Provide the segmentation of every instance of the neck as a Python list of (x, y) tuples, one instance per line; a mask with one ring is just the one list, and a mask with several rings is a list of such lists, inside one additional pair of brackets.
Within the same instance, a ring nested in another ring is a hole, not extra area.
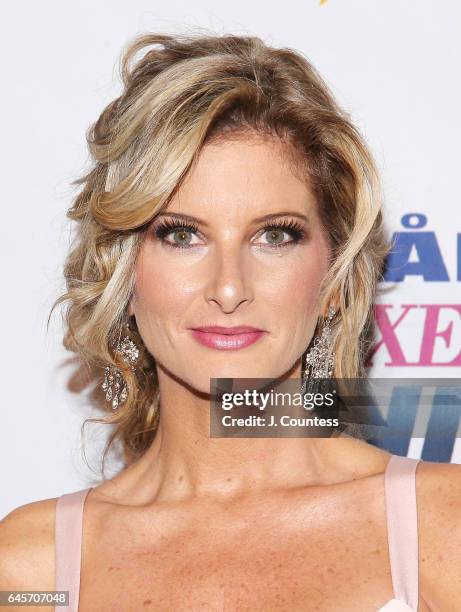
[(345, 435), (326, 438), (301, 437), (277, 438), (210, 438), (210, 414), (211, 406), (209, 397), (194, 393), (169, 377), (160, 376), (161, 409), (159, 423), (153, 443), (140, 459), (125, 470), (131, 486), (146, 500), (184, 500), (192, 498), (210, 497), (223, 502), (272, 490), (293, 489), (301, 487), (329, 485), (353, 480), (383, 471), (389, 454), (364, 442)]

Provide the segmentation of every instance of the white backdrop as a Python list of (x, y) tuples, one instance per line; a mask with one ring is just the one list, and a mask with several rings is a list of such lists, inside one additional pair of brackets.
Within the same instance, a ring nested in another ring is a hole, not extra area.
[[(406, 277), (386, 286), (392, 290), (379, 297), (381, 321), (395, 323), (409, 305), (392, 338), (389, 332), (375, 355), (370, 375), (388, 377), (460, 377), (461, 319), (460, 293), (461, 263), (461, 210), (458, 190), (461, 92), (459, 72), (461, 45), (461, 6), (458, 1), (346, 0), (286, 0), (282, 3), (251, 3), (246, 0), (217, 3), (210, 0), (171, 0), (163, 4), (145, 0), (65, 3), (49, 0), (39, 2), (3, 1), (1, 11), (2, 139), (2, 310), (1, 382), (2, 410), (0, 449), (1, 481), (0, 516), (29, 501), (53, 497), (90, 485), (93, 475), (80, 458), (80, 423), (90, 412), (84, 401), (66, 389), (70, 367), (62, 362), (69, 357), (60, 346), (62, 328), (59, 315), (55, 315), (47, 334), (46, 321), (52, 302), (62, 290), (61, 269), (69, 238), (69, 227), (64, 215), (73, 195), (70, 183), (88, 164), (84, 132), (121, 88), (115, 67), (123, 45), (136, 34), (150, 30), (172, 32), (199, 26), (221, 33), (257, 34), (273, 45), (293, 47), (303, 52), (314, 64), (365, 135), (375, 155), (384, 180), (388, 226), (393, 230), (413, 234), (424, 231), (436, 233), (413, 246), (409, 256)], [(92, 465), (96, 467), (105, 434), (94, 425), (86, 439)], [(402, 227), (401, 217), (412, 212), (427, 216), (425, 228)], [(446, 275), (430, 267), (434, 262), (433, 237), (437, 241)], [(407, 455), (421, 457), (423, 440), (412, 439)], [(457, 440), (450, 460), (461, 464), (461, 445)], [(399, 346), (408, 365), (398, 365)]]

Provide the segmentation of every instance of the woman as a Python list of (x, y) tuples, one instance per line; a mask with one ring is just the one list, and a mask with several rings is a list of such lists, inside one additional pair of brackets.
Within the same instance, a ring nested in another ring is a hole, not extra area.
[(389, 246), (383, 230), (379, 184), (373, 160), (359, 134), (309, 62), (294, 50), (269, 48), (259, 38), (231, 36), (173, 36), (150, 34), (137, 38), (126, 51), (121, 65), (125, 91), (103, 111), (87, 137), (95, 166), (77, 182), (83, 186), (69, 213), (79, 232), (65, 265), (68, 330), (64, 342), (96, 376), (95, 401), (102, 401), (127, 462), (122, 472), (90, 489), (16, 508), (1, 524), (1, 589), (69, 590), (71, 610), (190, 610), (455, 611), (461, 607), (461, 467), (400, 458), (337, 431), (329, 437), (210, 438), (210, 378), (298, 379), (316, 375), (350, 378), (364, 376), (364, 359), (371, 340), (375, 291)]

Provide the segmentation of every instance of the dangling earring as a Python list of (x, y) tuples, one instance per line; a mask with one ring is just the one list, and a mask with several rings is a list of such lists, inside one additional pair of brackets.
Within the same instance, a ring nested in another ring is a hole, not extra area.
[[(128, 392), (127, 388), (127, 384), (120, 370), (113, 365), (105, 366), (105, 373), (104, 380), (101, 387), (105, 394), (105, 400), (111, 404), (113, 411), (126, 400)], [(122, 339), (118, 341), (114, 349), (115, 353), (121, 356), (122, 360), (129, 365), (132, 370), (135, 371), (135, 365), (139, 356), (139, 349), (127, 334)], [(129, 326), (127, 323), (126, 327), (129, 331)]]
[(331, 339), (332, 335), (331, 328), (331, 321), (336, 312), (331, 306), (328, 311), (328, 315), (324, 322), (320, 336), (315, 337), (313, 347), (306, 353), (305, 366), (303, 374), (302, 392), (312, 392), (318, 386), (314, 379), (325, 379), (331, 377), (333, 373), (335, 354), (331, 350)]

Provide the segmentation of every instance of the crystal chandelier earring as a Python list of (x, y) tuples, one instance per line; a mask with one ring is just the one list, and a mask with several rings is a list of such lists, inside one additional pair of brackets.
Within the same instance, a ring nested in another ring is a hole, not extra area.
[(311, 393), (317, 390), (318, 382), (316, 379), (323, 379), (330, 378), (333, 374), (335, 355), (331, 348), (332, 338), (331, 321), (336, 313), (335, 309), (330, 307), (328, 311), (327, 317), (324, 321), (320, 336), (316, 336), (312, 347), (306, 354), (305, 364), (302, 383), (302, 393)]
[[(105, 373), (104, 380), (101, 387), (105, 394), (106, 401), (111, 404), (113, 410), (117, 409), (126, 400), (128, 392), (127, 384), (120, 370), (113, 365), (105, 366)], [(134, 372), (135, 366), (139, 356), (139, 349), (129, 336), (125, 335), (122, 339), (118, 341), (114, 348), (114, 352), (120, 356), (124, 362), (128, 364)], [(128, 323), (125, 327), (130, 330)]]

